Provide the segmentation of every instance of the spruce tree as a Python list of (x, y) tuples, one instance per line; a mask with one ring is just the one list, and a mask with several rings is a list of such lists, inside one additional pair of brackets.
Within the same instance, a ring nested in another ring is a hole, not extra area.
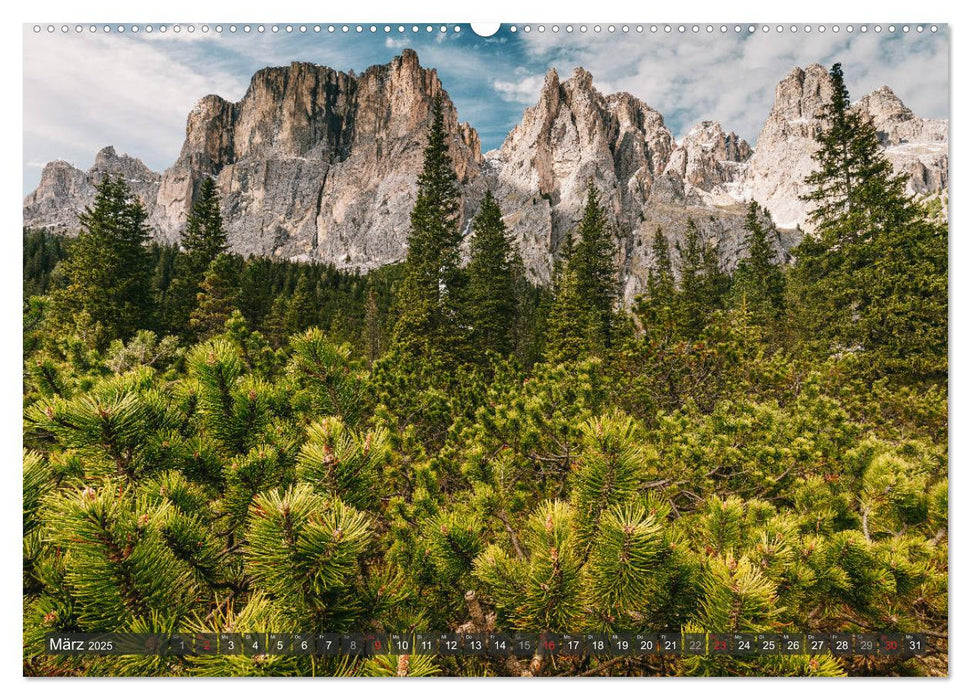
[(695, 339), (699, 337), (706, 323), (707, 315), (712, 303), (710, 286), (706, 281), (706, 256), (700, 231), (694, 221), (689, 219), (683, 240), (675, 241), (679, 260), (680, 286), (676, 299), (675, 312), (675, 320), (678, 333), (688, 339)]
[(383, 335), (382, 321), (375, 291), (373, 285), (369, 283), (367, 289), (367, 296), (365, 308), (364, 333), (363, 343), (365, 348), (365, 354), (370, 367), (381, 355)]
[(672, 331), (674, 305), (677, 292), (670, 252), (670, 246), (660, 226), (657, 226), (651, 245), (651, 265), (648, 272), (644, 293), (636, 300), (635, 313), (643, 331), (648, 338), (659, 340), (668, 339)]
[(571, 259), (578, 294), (585, 300), (594, 316), (598, 341), (609, 346), (615, 306), (618, 294), (618, 281), (615, 261), (616, 251), (612, 231), (605, 208), (600, 204), (598, 191), (591, 180), (588, 184), (586, 199), (582, 217), (576, 232), (576, 249)]
[(220, 254), (210, 263), (197, 295), (197, 304), (190, 314), (189, 326), (193, 333), (202, 341), (222, 332), (226, 322), (238, 308), (239, 292), (238, 266), (233, 257), (227, 254)]
[(704, 243), (702, 255), (703, 284), (704, 292), (708, 302), (709, 312), (721, 308), (725, 297), (730, 288), (730, 276), (722, 269), (717, 241), (714, 245)]
[(145, 246), (148, 239), (145, 208), (121, 178), (114, 179), (106, 175), (98, 186), (94, 204), (80, 215), (81, 230), (63, 265), (64, 286), (53, 293), (54, 314), (67, 327), (73, 326), (89, 337), (93, 345), (103, 349), (111, 339), (130, 337), (137, 329), (151, 326), (151, 275), (150, 262)]
[(562, 362), (576, 360), (591, 350), (590, 333), (594, 318), (585, 300), (581, 295), (574, 262), (576, 251), (572, 232), (568, 232), (561, 245), (561, 249), (554, 263), (552, 286), (552, 298), (547, 316), (544, 355), (546, 360), (552, 362)]
[(752, 314), (755, 320), (763, 324), (776, 318), (783, 307), (785, 284), (785, 279), (780, 266), (776, 263), (774, 250), (769, 239), (769, 232), (762, 222), (757, 202), (752, 201), (749, 206), (745, 226), (747, 231), (746, 244), (749, 256), (740, 262), (732, 281), (732, 294), (736, 305), (744, 305)]
[(830, 245), (849, 245), (858, 239), (866, 240), (876, 231), (908, 223), (919, 217), (919, 207), (904, 194), (905, 174), (895, 175), (891, 165), (884, 155), (877, 132), (869, 117), (852, 108), (841, 65), (836, 62), (830, 72), (831, 100), (819, 113), (826, 127), (816, 136), (819, 148), (813, 156), (818, 168), (805, 179), (811, 190), (803, 199), (813, 204), (809, 219), (815, 226), (816, 234)]
[(317, 300), (316, 287), (314, 281), (310, 275), (302, 275), (299, 279), (292, 295), (287, 301), (282, 320), (283, 328), (288, 335), (300, 332), (319, 322), (319, 304)]
[(438, 95), (433, 104), (423, 167), (418, 179), (418, 195), (412, 211), (405, 270), (398, 306), (399, 314), (393, 338), (398, 348), (412, 353), (427, 351), (448, 355), (454, 353), (464, 331), (461, 321), (462, 285), (462, 272), (459, 267), (459, 247), (461, 236), (459, 225), (461, 195), (448, 148), (449, 138), (445, 125), (442, 98)]
[(871, 371), (939, 380), (946, 376), (947, 336), (947, 226), (929, 220), (924, 212), (905, 192), (905, 176), (894, 174), (871, 121), (851, 108), (840, 64), (835, 64), (830, 74), (833, 97), (822, 113), (825, 127), (818, 137), (817, 168), (805, 181), (813, 188), (804, 198), (815, 206), (810, 216), (816, 227), (795, 250), (796, 264), (792, 272), (793, 329), (806, 347), (824, 354), (849, 350), (867, 354)]
[(517, 308), (515, 273), (517, 269), (513, 245), (502, 218), (502, 213), (491, 191), (487, 191), (472, 225), (473, 234), (470, 261), (467, 268), (468, 282), (468, 318), (472, 328), (473, 346), (478, 353), (492, 352), (504, 356), (512, 350)]
[(187, 218), (186, 226), (180, 242), (187, 258), (189, 271), (197, 274), (205, 270), (216, 257), (227, 250), (228, 244), (220, 210), (220, 203), (215, 181), (208, 175), (202, 180), (197, 197)]
[(227, 249), (227, 237), (223, 227), (219, 200), (214, 179), (207, 176), (201, 182), (198, 195), (187, 217), (186, 226), (180, 242), (182, 251), (175, 264), (174, 278), (166, 298), (167, 324), (172, 332), (187, 336), (190, 329), (189, 318), (197, 304), (199, 289), (212, 262)]

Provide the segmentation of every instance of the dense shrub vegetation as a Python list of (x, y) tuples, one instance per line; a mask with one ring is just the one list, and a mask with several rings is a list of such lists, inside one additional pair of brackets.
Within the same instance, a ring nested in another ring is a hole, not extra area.
[[(613, 231), (592, 184), (581, 222), (560, 249), (551, 289), (531, 286), (491, 195), (473, 223), (469, 263), (460, 261), (459, 196), (439, 108), (431, 128), (405, 263), (362, 276), (324, 267), (229, 255), (213, 183), (203, 183), (179, 249), (147, 243), (142, 207), (121, 181), (105, 179), (75, 241), (30, 231), (24, 237), (24, 670), (31, 674), (471, 675), (676, 674), (941, 674), (947, 670), (947, 230), (908, 198), (880, 152), (873, 127), (851, 111), (838, 65), (813, 185), (814, 228), (785, 264), (779, 262), (767, 217), (753, 204), (748, 216), (749, 256), (732, 274), (720, 268), (714, 249), (694, 225), (670, 247), (659, 230), (647, 292), (628, 310), (618, 303)], [(461, 631), (916, 631), (928, 633), (932, 653), (908, 660), (792, 656), (749, 659), (650, 657), (501, 660), (447, 657), (60, 657), (41, 654), (45, 634), (54, 631)]]

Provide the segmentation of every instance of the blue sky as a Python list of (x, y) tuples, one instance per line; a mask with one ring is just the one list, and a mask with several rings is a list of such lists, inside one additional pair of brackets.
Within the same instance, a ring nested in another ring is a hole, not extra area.
[(61, 158), (87, 170), (101, 146), (112, 145), (160, 171), (173, 163), (183, 143), (186, 116), (199, 97), (214, 93), (235, 101), (243, 96), (252, 74), (261, 67), (308, 61), (359, 73), (371, 65), (385, 63), (407, 46), (416, 50), (423, 66), (436, 68), (460, 115), (478, 129), (485, 150), (498, 147), (527, 107), (536, 101), (546, 71), (553, 66), (565, 80), (578, 64), (593, 73), (595, 87), (606, 93), (621, 90), (634, 94), (662, 113), (669, 128), (679, 137), (701, 120), (715, 119), (753, 143), (771, 107), (775, 85), (794, 66), (842, 61), (853, 99), (886, 83), (920, 116), (939, 118), (948, 117), (948, 34), (946, 26), (935, 32), (874, 31), (838, 32), (785, 28), (748, 33), (748, 27), (692, 31), (694, 25), (653, 33), (647, 24), (639, 34), (631, 24), (629, 32), (587, 29), (531, 31), (505, 26), (491, 38), (478, 37), (465, 25), (434, 28), (385, 33), (382, 25), (347, 32), (293, 28), (244, 32), (239, 24), (234, 34), (225, 23), (222, 32), (175, 31), (131, 32), (130, 24), (124, 33), (82, 30), (34, 32), (32, 25), (24, 26), (24, 192), (34, 189), (44, 163)]

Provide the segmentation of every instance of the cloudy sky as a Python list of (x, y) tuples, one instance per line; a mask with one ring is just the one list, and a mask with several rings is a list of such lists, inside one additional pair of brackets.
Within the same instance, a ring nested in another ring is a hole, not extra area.
[(160, 171), (173, 163), (182, 145), (186, 115), (200, 97), (213, 93), (235, 101), (243, 96), (252, 73), (265, 66), (307, 61), (359, 72), (374, 64), (385, 63), (407, 46), (416, 49), (423, 66), (435, 67), (459, 111), (459, 118), (477, 127), (485, 150), (497, 147), (528, 106), (535, 103), (547, 69), (554, 68), (566, 79), (578, 64), (589, 70), (601, 92), (628, 91), (658, 110), (677, 137), (702, 120), (715, 119), (753, 143), (772, 104), (774, 85), (794, 66), (842, 61), (852, 98), (887, 84), (921, 117), (948, 117), (948, 38), (945, 26), (936, 32), (874, 30), (837, 32), (786, 28), (735, 32), (732, 24), (724, 34), (716, 24), (713, 31), (658, 27), (654, 34), (646, 24), (641, 33), (603, 30), (543, 31), (514, 31), (507, 25), (489, 39), (476, 36), (468, 27), (412, 31), (384, 33), (384, 28), (328, 32), (328, 27), (286, 30), (258, 32), (223, 26), (223, 31), (165, 31), (116, 32), (70, 30), (35, 33), (30, 25), (24, 27), (24, 192), (34, 189), (44, 163), (60, 158), (87, 170), (99, 148), (110, 144)]

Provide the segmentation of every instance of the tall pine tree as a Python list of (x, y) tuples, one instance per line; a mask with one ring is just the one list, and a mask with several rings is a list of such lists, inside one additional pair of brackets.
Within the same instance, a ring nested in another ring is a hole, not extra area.
[(197, 304), (199, 291), (211, 263), (227, 250), (228, 245), (220, 211), (220, 204), (215, 181), (208, 176), (201, 181), (198, 195), (188, 215), (185, 229), (181, 239), (182, 252), (176, 263), (175, 275), (165, 302), (168, 312), (167, 323), (171, 331), (185, 336), (190, 334), (189, 318)]
[(598, 193), (592, 180), (588, 184), (587, 195), (582, 217), (577, 229), (576, 249), (570, 260), (578, 294), (585, 301), (594, 317), (595, 340), (609, 346), (614, 316), (614, 307), (618, 294), (618, 281), (615, 261), (616, 251), (612, 231), (605, 208), (600, 204)]
[(54, 316), (68, 326), (77, 328), (82, 334), (87, 334), (92, 345), (103, 349), (111, 339), (128, 337), (140, 328), (152, 326), (151, 263), (145, 245), (148, 239), (145, 209), (121, 177), (115, 179), (106, 175), (98, 186), (93, 207), (87, 207), (80, 216), (81, 230), (63, 266), (64, 286), (53, 293)]
[(818, 167), (805, 181), (813, 189), (802, 198), (814, 206), (809, 218), (815, 227), (816, 235), (829, 244), (846, 246), (857, 240), (868, 240), (875, 231), (908, 223), (919, 217), (919, 208), (904, 194), (905, 174), (895, 175), (891, 165), (883, 153), (879, 138), (870, 118), (853, 109), (845, 83), (841, 64), (835, 63), (830, 72), (831, 98), (820, 114), (826, 126), (817, 136), (819, 148), (813, 157)]
[(479, 212), (472, 223), (471, 257), (467, 268), (468, 282), (468, 318), (472, 328), (473, 346), (480, 354), (489, 351), (502, 355), (508, 354), (513, 347), (517, 308), (516, 289), (517, 256), (502, 218), (502, 213), (490, 190), (482, 200)]
[(805, 199), (815, 205), (810, 217), (816, 228), (795, 250), (796, 264), (792, 273), (793, 328), (806, 346), (824, 354), (849, 349), (866, 354), (871, 372), (941, 381), (947, 376), (947, 226), (927, 220), (926, 214), (905, 192), (905, 176), (894, 174), (871, 121), (852, 108), (839, 63), (829, 72), (833, 97), (822, 113), (825, 127), (818, 137), (817, 170), (806, 179), (812, 189)]
[(552, 300), (546, 322), (547, 327), (544, 357), (548, 362), (564, 362), (577, 360), (592, 349), (591, 336), (595, 334), (597, 317), (581, 293), (574, 261), (576, 253), (572, 233), (568, 233), (562, 245), (563, 250), (554, 267)]
[(673, 310), (677, 291), (674, 277), (669, 244), (660, 226), (657, 226), (651, 246), (652, 264), (648, 271), (645, 293), (637, 300), (636, 313), (645, 333), (650, 337), (658, 339), (669, 337), (673, 320)]
[(785, 288), (785, 280), (781, 267), (777, 264), (775, 252), (770, 242), (769, 231), (763, 223), (757, 203), (753, 201), (749, 205), (745, 226), (747, 231), (746, 244), (749, 256), (740, 262), (732, 281), (732, 295), (736, 306), (744, 305), (752, 313), (755, 320), (763, 324), (778, 317), (783, 305)]
[(394, 340), (398, 348), (412, 353), (429, 351), (448, 355), (456, 350), (465, 331), (461, 319), (462, 291), (462, 272), (459, 266), (460, 219), (460, 191), (448, 148), (448, 135), (445, 126), (442, 98), (439, 94), (433, 103), (423, 168), (418, 180), (418, 195), (412, 212), (404, 277), (400, 294)]
[(229, 254), (220, 254), (210, 263), (197, 296), (197, 304), (190, 314), (189, 326), (200, 340), (205, 340), (222, 332), (226, 322), (238, 308), (239, 292), (239, 278), (237, 262)]
[(676, 299), (674, 316), (678, 334), (691, 340), (699, 337), (706, 324), (708, 313), (711, 307), (710, 286), (706, 281), (706, 263), (704, 245), (700, 232), (694, 221), (689, 219), (687, 228), (683, 240), (676, 240), (676, 248), (679, 260), (680, 286)]

